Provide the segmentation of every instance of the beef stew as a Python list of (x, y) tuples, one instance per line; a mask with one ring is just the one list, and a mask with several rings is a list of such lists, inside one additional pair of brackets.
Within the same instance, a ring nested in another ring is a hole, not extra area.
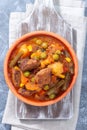
[(9, 75), (14, 86), (17, 92), (23, 96), (30, 99), (34, 100), (43, 101), (52, 100), (59, 96), (66, 91), (71, 82), (73, 78), (74, 72), (74, 64), (71, 56), (68, 50), (58, 39), (48, 36), (38, 36), (30, 38), (23, 42), (18, 45), (12, 54), (9, 60)]

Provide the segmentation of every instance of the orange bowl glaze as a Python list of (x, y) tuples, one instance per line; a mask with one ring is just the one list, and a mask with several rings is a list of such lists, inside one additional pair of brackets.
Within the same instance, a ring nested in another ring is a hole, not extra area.
[[(6, 82), (9, 88), (16, 97), (22, 101), (28, 104), (36, 106), (45, 106), (53, 104), (60, 101), (61, 100), (69, 93), (74, 86), (74, 84), (75, 84), (78, 73), (78, 63), (76, 55), (73, 49), (69, 43), (62, 37), (52, 32), (42, 31), (34, 31), (36, 32), (32, 32), (24, 35), (14, 42), (13, 44), (8, 51), (5, 58), (4, 65), (4, 74)], [(9, 59), (13, 51), (15, 50), (16, 46), (20, 44), (20, 43), (28, 38), (30, 38), (34, 36), (42, 36), (40, 35), (45, 36), (50, 36), (55, 38), (62, 42), (67, 49), (71, 56), (74, 64), (74, 75), (72, 81), (67, 89), (63, 94), (58, 97), (56, 97), (56, 98), (52, 100), (46, 101), (40, 102), (42, 101), (29, 100), (29, 98), (24, 97), (18, 93), (13, 85), (9, 76), (8, 69)]]

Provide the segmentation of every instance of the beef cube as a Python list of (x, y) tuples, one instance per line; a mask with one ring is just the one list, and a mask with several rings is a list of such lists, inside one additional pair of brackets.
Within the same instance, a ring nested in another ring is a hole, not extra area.
[(12, 77), (13, 85), (14, 83), (15, 87), (19, 87), (19, 86), (21, 82), (21, 72), (18, 70), (14, 68), (12, 70)]
[(39, 67), (40, 63), (40, 62), (34, 59), (33, 59), (23, 58), (25, 59), (21, 59), (19, 62), (19, 66), (22, 71), (32, 70), (38, 67)]
[(52, 72), (50, 68), (46, 68), (41, 70), (36, 74), (35, 79), (35, 81), (36, 83), (41, 85), (42, 86), (46, 84), (50, 84), (51, 80), (51, 76)]
[(35, 93), (37, 91), (29, 91), (24, 88), (19, 88), (18, 91), (18, 93), (24, 96), (28, 97)]

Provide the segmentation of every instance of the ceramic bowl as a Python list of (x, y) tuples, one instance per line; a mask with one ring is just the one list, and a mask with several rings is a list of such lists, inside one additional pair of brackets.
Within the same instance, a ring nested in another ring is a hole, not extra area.
[[(61, 100), (69, 93), (74, 86), (74, 84), (75, 84), (78, 73), (78, 63), (76, 55), (73, 49), (68, 41), (66, 40), (62, 37), (52, 32), (40, 31), (34, 31), (36, 32), (32, 32), (24, 35), (14, 42), (8, 51), (5, 58), (4, 67), (4, 74), (6, 82), (9, 88), (16, 97), (22, 101), (28, 104), (36, 106), (45, 106), (53, 104), (60, 101)], [(35, 36), (42, 36), (40, 35), (44, 36), (44, 35), (53, 37), (57, 39), (62, 42), (69, 52), (71, 56), (74, 63), (74, 75), (72, 81), (66, 91), (61, 95), (52, 100), (48, 101), (42, 101), (44, 102), (38, 101), (31, 100), (25, 97), (24, 97), (18, 93), (13, 85), (9, 76), (8, 68), (9, 60), (10, 57), (13, 51), (15, 50), (16, 46), (18, 46), (20, 43), (28, 38)]]

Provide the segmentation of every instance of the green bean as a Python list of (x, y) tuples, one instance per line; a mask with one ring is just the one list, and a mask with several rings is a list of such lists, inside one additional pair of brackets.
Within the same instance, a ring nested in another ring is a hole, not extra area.
[(70, 78), (70, 73), (67, 73), (65, 79), (65, 83), (62, 89), (64, 92), (66, 90), (69, 84), (71, 77)]
[(65, 50), (65, 55), (66, 57), (70, 57), (70, 54), (66, 51)]
[(63, 86), (65, 82), (64, 80), (60, 80), (55, 86), (51, 88), (47, 91), (47, 95), (54, 94), (52, 93), (57, 93), (57, 90), (59, 90), (59, 88)]
[(57, 85), (57, 88), (59, 88), (64, 85), (65, 81), (66, 80), (60, 80)]
[(50, 95), (56, 92), (56, 91), (55, 87), (50, 88), (47, 92), (47, 95)]
[(73, 74), (74, 74), (74, 68), (72, 67), (70, 67), (70, 73)]
[(24, 54), (23, 53), (21, 50), (14, 58), (14, 59), (11, 60), (9, 66), (11, 69), (14, 65), (15, 67), (15, 65), (20, 57)]
[(74, 74), (74, 63), (73, 65), (72, 60), (69, 64), (69, 69), (71, 74)]

